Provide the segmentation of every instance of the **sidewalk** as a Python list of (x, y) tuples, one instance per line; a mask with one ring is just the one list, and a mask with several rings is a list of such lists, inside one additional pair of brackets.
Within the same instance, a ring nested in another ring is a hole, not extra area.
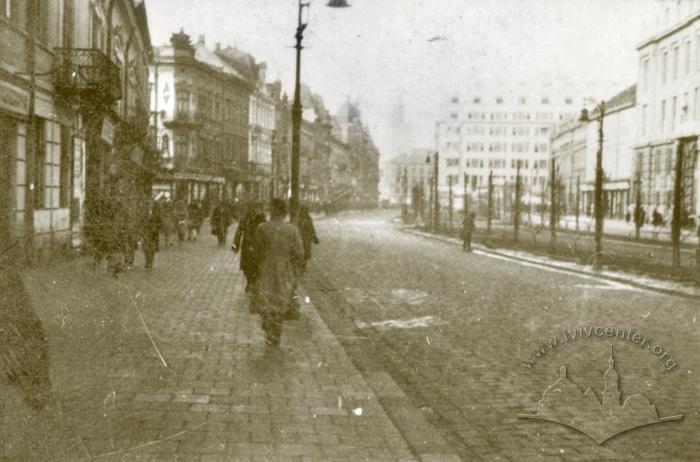
[[(472, 243), (472, 248), (477, 252), (524, 263), (588, 276), (603, 279), (652, 291), (696, 300), (700, 299), (700, 288), (693, 285), (658, 279), (641, 275), (618, 271), (604, 269), (595, 271), (591, 265), (585, 265), (574, 262), (555, 259), (525, 251), (516, 250), (505, 248), (492, 248), (476, 243)], [(441, 234), (435, 234), (407, 226), (400, 228), (405, 232), (426, 238), (440, 241), (454, 245), (462, 246), (462, 239)]]
[(416, 459), (367, 384), (307, 298), (302, 306), (302, 320), (285, 323), (280, 351), (265, 348), (257, 316), (249, 314), (237, 257), (227, 249), (216, 248), (215, 239), (204, 231), (199, 242), (159, 251), (152, 274), (145, 272), (141, 253), (134, 268), (115, 279), (106, 275), (104, 267), (94, 273), (86, 257), (30, 271), (24, 276), (37, 314), (41, 319), (49, 342), (52, 396), (48, 409), (36, 412), (26, 407), (14, 387), (0, 381), (3, 398), (0, 408), (0, 459), (22, 460), (197, 461), (329, 461), (336, 460), (407, 461)]

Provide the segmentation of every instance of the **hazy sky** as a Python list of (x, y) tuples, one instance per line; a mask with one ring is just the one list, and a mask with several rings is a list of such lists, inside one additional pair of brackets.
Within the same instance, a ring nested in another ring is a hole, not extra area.
[[(358, 102), (372, 133), (384, 156), (391, 156), (390, 116), (398, 98), (402, 93), (413, 146), (431, 147), (434, 122), (443, 115), (439, 108), (449, 93), (459, 90), (464, 83), (495, 78), (511, 80), (550, 79), (554, 76), (618, 84), (620, 90), (636, 81), (637, 67), (636, 45), (650, 35), (654, 0), (349, 0), (352, 8), (332, 9), (326, 7), (327, 0), (311, 0), (309, 25), (306, 31), (302, 61), (302, 81), (322, 96), (333, 114), (347, 97)], [(234, 45), (268, 64), (268, 79), (280, 79), (291, 98), (294, 73), (294, 36), (297, 18), (297, 0), (146, 0), (152, 42), (156, 45), (167, 43), (171, 33), (182, 28), (195, 40), (199, 34), (205, 34), (207, 45)]]

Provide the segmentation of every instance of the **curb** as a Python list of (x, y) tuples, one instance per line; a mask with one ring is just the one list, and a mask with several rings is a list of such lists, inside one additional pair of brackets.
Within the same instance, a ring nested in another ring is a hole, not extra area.
[[(491, 249), (479, 244), (473, 244), (472, 247), (484, 253), (494, 255), (503, 258), (527, 263), (571, 273), (619, 283), (646, 290), (671, 296), (675, 296), (687, 299), (700, 301), (700, 293), (690, 293), (680, 290), (652, 285), (612, 275), (589, 270), (581, 269), (549, 262), (517, 256)], [(454, 238), (427, 233), (406, 227), (400, 227), (401, 231), (421, 237), (457, 245), (460, 241)]]

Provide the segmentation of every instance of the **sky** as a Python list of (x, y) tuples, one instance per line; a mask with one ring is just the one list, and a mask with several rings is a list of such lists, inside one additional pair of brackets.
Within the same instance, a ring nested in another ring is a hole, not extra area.
[[(638, 56), (635, 47), (653, 32), (654, 0), (349, 0), (351, 8), (335, 9), (326, 7), (327, 0), (309, 0), (311, 4), (302, 55), (302, 81), (323, 97), (326, 106), (333, 114), (347, 98), (358, 103), (366, 123), (385, 160), (396, 155), (391, 119), (400, 96), (403, 101), (406, 121), (410, 128), (410, 144), (415, 147), (432, 147), (434, 122), (444, 116), (446, 99), (467, 83), (497, 78), (501, 80), (548, 80), (554, 77), (598, 83), (620, 90), (636, 82)], [(196, 41), (201, 34), (212, 49), (217, 41), (224, 47), (230, 45), (250, 53), (268, 66), (268, 80), (280, 79), (286, 92), (292, 97), (295, 59), (293, 46), (297, 20), (297, 0), (145, 0), (153, 45), (166, 44), (172, 33), (182, 29)]]

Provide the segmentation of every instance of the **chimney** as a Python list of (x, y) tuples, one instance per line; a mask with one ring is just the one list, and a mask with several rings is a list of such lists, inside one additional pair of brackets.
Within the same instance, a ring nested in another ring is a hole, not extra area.
[(205, 43), (205, 35), (199, 35), (198, 38), (197, 44), (200, 45), (204, 45)]
[(221, 51), (221, 46), (220, 42), (216, 42), (215, 45), (215, 51)]

